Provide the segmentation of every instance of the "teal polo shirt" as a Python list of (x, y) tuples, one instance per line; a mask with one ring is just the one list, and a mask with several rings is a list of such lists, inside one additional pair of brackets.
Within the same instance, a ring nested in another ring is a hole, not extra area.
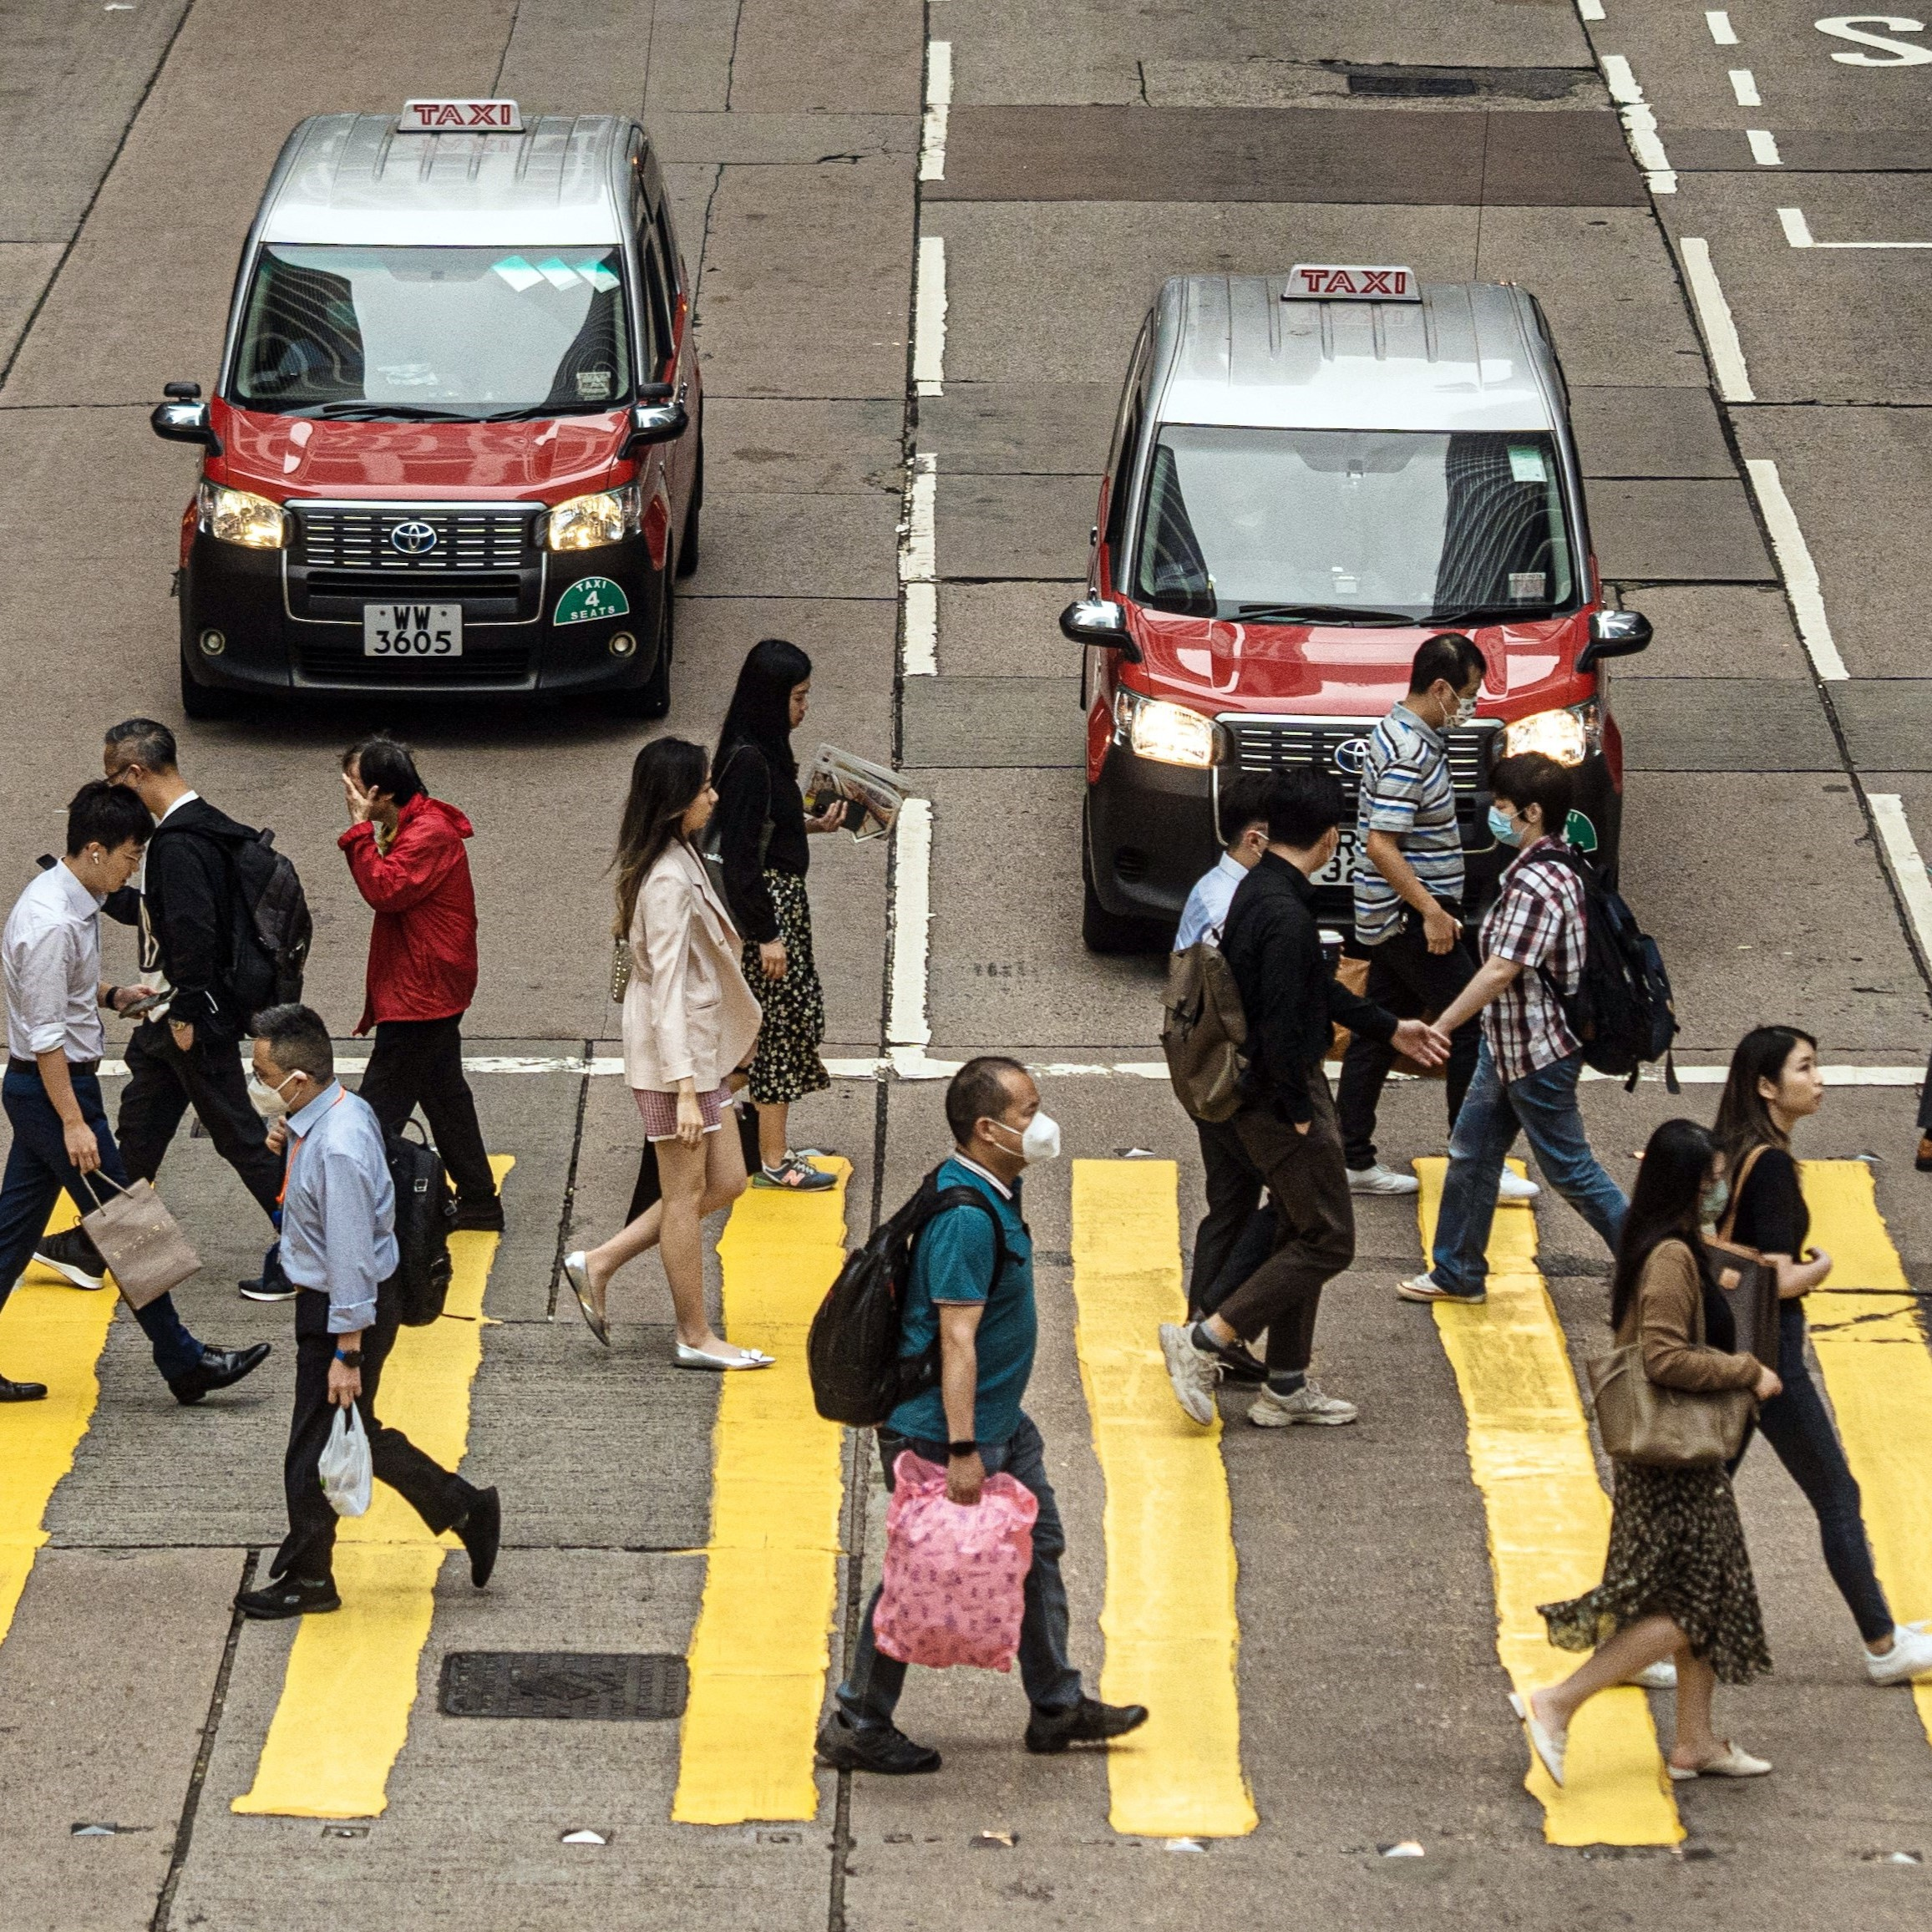
[[(939, 1331), (938, 1303), (985, 1304), (976, 1337), (977, 1365), (975, 1439), (987, 1445), (1005, 1443), (1016, 1433), (1036, 1351), (1037, 1326), (1031, 1240), (1016, 1199), (1008, 1199), (990, 1177), (955, 1157), (941, 1165), (936, 1183), (941, 1189), (963, 1184), (980, 1190), (998, 1215), (1007, 1249), (1007, 1262), (997, 1283), (992, 1280), (996, 1250), (993, 1230), (986, 1215), (970, 1204), (950, 1207), (929, 1224), (916, 1241), (902, 1323), (901, 1356), (917, 1356), (931, 1346)], [(941, 1389), (937, 1385), (897, 1406), (885, 1425), (894, 1434), (935, 1442), (949, 1440)]]

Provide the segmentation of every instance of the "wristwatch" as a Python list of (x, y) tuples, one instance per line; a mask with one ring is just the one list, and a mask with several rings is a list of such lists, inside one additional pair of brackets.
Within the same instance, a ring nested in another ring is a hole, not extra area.
[(948, 1442), (947, 1448), (949, 1459), (973, 1456), (977, 1453), (976, 1440), (967, 1439)]
[(335, 1359), (347, 1367), (359, 1370), (363, 1364), (363, 1352), (360, 1348), (344, 1351), (339, 1347), (335, 1350)]

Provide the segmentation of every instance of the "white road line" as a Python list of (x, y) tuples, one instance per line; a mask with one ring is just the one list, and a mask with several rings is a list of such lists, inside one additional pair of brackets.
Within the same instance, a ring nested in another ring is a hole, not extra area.
[(1833, 640), (1814, 563), (1800, 525), (1784, 491), (1775, 461), (1751, 458), (1745, 465), (1767, 530), (1803, 641), (1816, 675), (1824, 682), (1847, 681), (1850, 676)]
[(1909, 827), (1902, 799), (1898, 794), (1867, 794), (1887, 870), (1906, 910), (1921, 960), (1932, 965), (1932, 883)]
[(1716, 45), (1725, 46), (1739, 44), (1738, 37), (1732, 27), (1728, 13), (1722, 10), (1706, 10), (1705, 17), (1711, 38)]
[(1604, 20), (1605, 16), (1602, 0), (1578, 0), (1578, 9), (1580, 18), (1585, 22), (1597, 22)]
[(902, 657), (903, 674), (908, 677), (936, 676), (937, 597), (936, 584), (929, 581), (909, 581), (903, 585), (905, 635)]
[(1633, 155), (1645, 173), (1647, 184), (1653, 193), (1667, 194), (1676, 192), (1676, 177), (1660, 136), (1655, 114), (1646, 103), (1627, 57), (1607, 53), (1600, 58), (1606, 84), (1619, 112)]
[(1752, 402), (1756, 399), (1730, 308), (1711, 263), (1706, 240), (1686, 236), (1680, 242), (1686, 274), (1711, 364), (1717, 378), (1721, 398), (1727, 402)]
[(915, 454), (908, 500), (907, 520), (901, 534), (899, 570), (905, 603), (905, 638), (901, 669), (906, 676), (929, 676), (936, 674), (936, 457), (930, 451)]
[(929, 43), (926, 82), (926, 102), (923, 122), (918, 179), (923, 181), (944, 180), (949, 114), (952, 92), (951, 44), (948, 40)]
[(1747, 69), (1730, 69), (1729, 77), (1737, 103), (1740, 105), (1755, 107), (1762, 104), (1752, 72)]
[(932, 1037), (926, 1005), (930, 941), (932, 823), (930, 800), (908, 798), (900, 811), (895, 834), (892, 952), (887, 1032), (888, 1052), (895, 1070), (901, 1078), (937, 1078), (957, 1067), (927, 1061), (925, 1049)]
[(929, 236), (920, 238), (917, 258), (914, 328), (913, 372), (916, 394), (936, 397), (942, 393), (947, 309), (945, 243), (942, 236)]
[(1754, 161), (1761, 166), (1778, 166), (1783, 165), (1773, 132), (1759, 129), (1747, 129), (1747, 137)]
[(1813, 236), (1802, 209), (1786, 206), (1777, 210), (1788, 245), (1795, 249), (1824, 249), (1846, 251), (1915, 250), (1932, 249), (1932, 241), (1817, 241)]

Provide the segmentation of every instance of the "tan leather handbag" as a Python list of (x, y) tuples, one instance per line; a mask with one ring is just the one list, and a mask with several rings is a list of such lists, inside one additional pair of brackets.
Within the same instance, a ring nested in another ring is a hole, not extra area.
[(1586, 1363), (1592, 1400), (1605, 1452), (1615, 1460), (1655, 1467), (1700, 1467), (1725, 1463), (1737, 1453), (1755, 1411), (1755, 1398), (1748, 1389), (1695, 1392), (1655, 1383), (1644, 1371), (1640, 1343), (1620, 1346)]
[(81, 1225), (106, 1263), (124, 1299), (137, 1311), (200, 1270), (201, 1260), (149, 1182), (142, 1179), (124, 1189), (99, 1171), (84, 1177), (99, 1199), (97, 1183), (104, 1182), (114, 1192), (83, 1216)]

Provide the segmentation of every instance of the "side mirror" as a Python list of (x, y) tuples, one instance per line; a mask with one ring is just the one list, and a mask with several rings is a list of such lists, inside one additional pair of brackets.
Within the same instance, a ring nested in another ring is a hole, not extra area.
[(1141, 654), (1129, 631), (1120, 605), (1091, 595), (1068, 605), (1062, 612), (1059, 621), (1062, 635), (1073, 643), (1120, 651), (1128, 662), (1140, 662)]
[(151, 412), (150, 425), (154, 434), (164, 439), (200, 444), (216, 455), (222, 454), (222, 444), (211, 428), (209, 405), (199, 400), (200, 385), (191, 383), (170, 383), (165, 386), (165, 393), (169, 398)]
[(1600, 659), (1634, 655), (1645, 651), (1652, 642), (1653, 631), (1649, 619), (1640, 612), (1629, 610), (1599, 611), (1592, 616), (1590, 639), (1579, 655), (1575, 669), (1580, 674), (1590, 671)]
[(689, 425), (689, 415), (682, 403), (670, 398), (668, 384), (647, 384), (641, 393), (663, 391), (664, 395), (636, 403), (631, 412), (631, 427), (619, 455), (627, 459), (648, 446), (675, 440), (683, 434)]

